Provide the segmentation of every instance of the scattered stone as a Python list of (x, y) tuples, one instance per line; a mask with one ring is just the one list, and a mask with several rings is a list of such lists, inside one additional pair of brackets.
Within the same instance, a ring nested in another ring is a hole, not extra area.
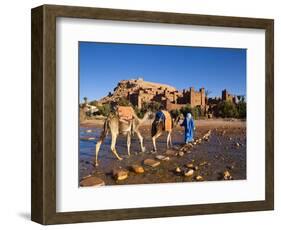
[(105, 182), (101, 179), (97, 177), (89, 176), (85, 177), (87, 178), (82, 178), (84, 179), (80, 182), (80, 186), (85, 187), (91, 186), (94, 187), (104, 186), (105, 184)]
[(142, 166), (138, 165), (132, 165), (131, 167), (133, 171), (134, 172), (138, 174), (144, 173), (144, 168)]
[(171, 149), (168, 149), (165, 153), (166, 155), (175, 156), (177, 155), (176, 151)]
[(91, 133), (92, 131), (93, 130), (89, 129), (84, 132), (88, 133)]
[(234, 169), (236, 167), (233, 165), (227, 165), (226, 168), (230, 170)]
[(178, 154), (180, 157), (184, 156), (184, 152), (182, 151), (181, 150)]
[(186, 167), (189, 169), (198, 170), (199, 168), (200, 167), (196, 166), (192, 163), (188, 163), (187, 165), (186, 163)]
[(202, 176), (198, 175), (198, 177), (197, 175), (195, 179), (197, 180), (195, 181), (203, 181), (204, 180)]
[(240, 146), (240, 145), (237, 141), (236, 146), (238, 149)]
[(144, 165), (152, 167), (156, 167), (160, 165), (160, 162), (153, 159), (148, 159), (144, 160)]
[(175, 172), (177, 173), (181, 173), (181, 169), (178, 167), (176, 167)]
[(225, 179), (223, 180), (232, 180), (233, 179), (229, 171), (225, 171), (224, 174), (223, 178)]
[(206, 161), (204, 161), (200, 163), (199, 166), (204, 166), (208, 164)]
[(168, 156), (161, 155), (157, 155), (155, 158), (159, 160), (166, 161), (170, 160), (170, 157)]
[(124, 180), (128, 178), (128, 171), (124, 169), (120, 169), (122, 168), (113, 170), (113, 177), (117, 180), (119, 181)]
[(193, 175), (194, 174), (194, 170), (192, 169), (188, 170), (184, 175), (187, 177), (189, 177)]
[(203, 136), (203, 140), (209, 141), (209, 138), (211, 134), (211, 130), (210, 130)]
[(95, 138), (93, 137), (81, 137), (80, 140), (88, 141), (95, 140)]

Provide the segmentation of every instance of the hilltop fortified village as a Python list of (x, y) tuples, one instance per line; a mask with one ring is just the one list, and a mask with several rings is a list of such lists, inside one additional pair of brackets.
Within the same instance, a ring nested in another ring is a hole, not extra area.
[(197, 91), (192, 87), (180, 91), (173, 87), (168, 85), (163, 84), (144, 81), (143, 78), (136, 78), (138, 79), (124, 80), (120, 81), (113, 91), (114, 92), (109, 92), (108, 96), (105, 97), (98, 101), (103, 104), (114, 102), (121, 98), (127, 99), (132, 105), (138, 107), (140, 110), (144, 104), (152, 102), (157, 102), (162, 104), (166, 110), (170, 111), (176, 109), (180, 109), (188, 104), (192, 107), (198, 106), (204, 111), (208, 111), (209, 106), (212, 106), (212, 104), (216, 103), (220, 100), (225, 101), (231, 101), (236, 103), (236, 97), (228, 93), (227, 90), (223, 90), (221, 98), (216, 98), (211, 100), (211, 103), (208, 103), (208, 99), (205, 90), (205, 88), (201, 88)]

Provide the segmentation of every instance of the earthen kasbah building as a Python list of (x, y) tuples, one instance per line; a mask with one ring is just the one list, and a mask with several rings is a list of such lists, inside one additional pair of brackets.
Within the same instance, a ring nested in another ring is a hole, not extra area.
[(210, 101), (206, 96), (205, 88), (200, 88), (199, 90), (195, 90), (194, 87), (190, 87), (181, 91), (180, 91), (173, 87), (165, 84), (144, 81), (143, 78), (136, 78), (138, 79), (122, 80), (118, 83), (118, 85), (114, 88), (113, 92), (109, 92), (108, 96), (102, 98), (99, 102), (103, 104), (115, 102), (122, 98), (126, 98), (132, 105), (137, 107), (141, 109), (145, 103), (157, 102), (162, 104), (166, 110), (171, 111), (171, 110), (180, 109), (188, 104), (192, 107), (200, 106), (199, 107), (206, 112), (207, 112), (211, 105), (215, 105), (220, 101), (231, 101), (235, 102), (236, 97), (230, 94), (225, 90), (222, 91), (222, 97)]
[[(197, 91), (192, 87), (182, 90), (184, 91), (179, 91), (171, 87), (165, 87), (165, 85), (159, 85), (159, 87), (141, 87), (136, 91), (128, 92), (128, 96), (127, 99), (133, 104), (131, 105), (137, 106), (140, 110), (144, 103), (148, 103), (153, 101), (161, 103), (167, 110), (180, 109), (188, 104), (192, 107), (199, 106), (203, 109), (207, 108), (206, 107), (206, 102), (205, 89), (201, 88)], [(142, 79), (138, 79), (137, 81), (142, 81)]]
[(235, 103), (237, 103), (237, 97), (231, 94), (225, 89), (222, 91), (222, 99), (223, 101), (227, 101)]

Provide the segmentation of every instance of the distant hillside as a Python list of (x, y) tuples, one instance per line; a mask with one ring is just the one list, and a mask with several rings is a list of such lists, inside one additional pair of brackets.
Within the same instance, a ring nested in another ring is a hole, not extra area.
[(114, 101), (116, 101), (121, 98), (124, 97), (126, 98), (129, 92), (131, 93), (138, 92), (139, 89), (144, 89), (142, 90), (149, 89), (166, 89), (170, 91), (176, 91), (176, 88), (173, 87), (165, 84), (156, 83), (152, 82), (145, 81), (141, 79), (131, 79), (129, 80), (121, 80), (114, 89), (113, 92), (109, 93), (109, 95), (99, 100), (100, 103), (106, 103)]

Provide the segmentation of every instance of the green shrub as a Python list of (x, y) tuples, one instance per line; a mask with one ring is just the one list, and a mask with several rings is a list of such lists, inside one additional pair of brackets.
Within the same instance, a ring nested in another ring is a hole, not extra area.
[(193, 107), (193, 109), (188, 103), (187, 105), (181, 108), (180, 111), (185, 117), (188, 114), (186, 113), (191, 113), (194, 119), (198, 119), (201, 115), (201, 110), (200, 106)]
[(129, 106), (132, 104), (128, 101), (130, 100), (125, 99), (127, 98), (122, 97), (117, 101), (117, 105), (122, 106)]
[(224, 118), (234, 118), (238, 117), (238, 112), (236, 106), (233, 102), (227, 101), (221, 101), (223, 102), (219, 102), (216, 108), (215, 112), (216, 116)]
[(108, 116), (111, 111), (111, 107), (110, 104), (106, 104), (98, 106), (99, 111), (100, 115), (107, 116)]
[(173, 119), (175, 119), (179, 116), (180, 116), (181, 113), (180, 110), (176, 109), (172, 110), (171, 109), (170, 113)]
[(246, 102), (242, 101), (240, 101), (237, 105), (237, 107), (238, 117), (244, 119), (242, 118), (246, 118)]

